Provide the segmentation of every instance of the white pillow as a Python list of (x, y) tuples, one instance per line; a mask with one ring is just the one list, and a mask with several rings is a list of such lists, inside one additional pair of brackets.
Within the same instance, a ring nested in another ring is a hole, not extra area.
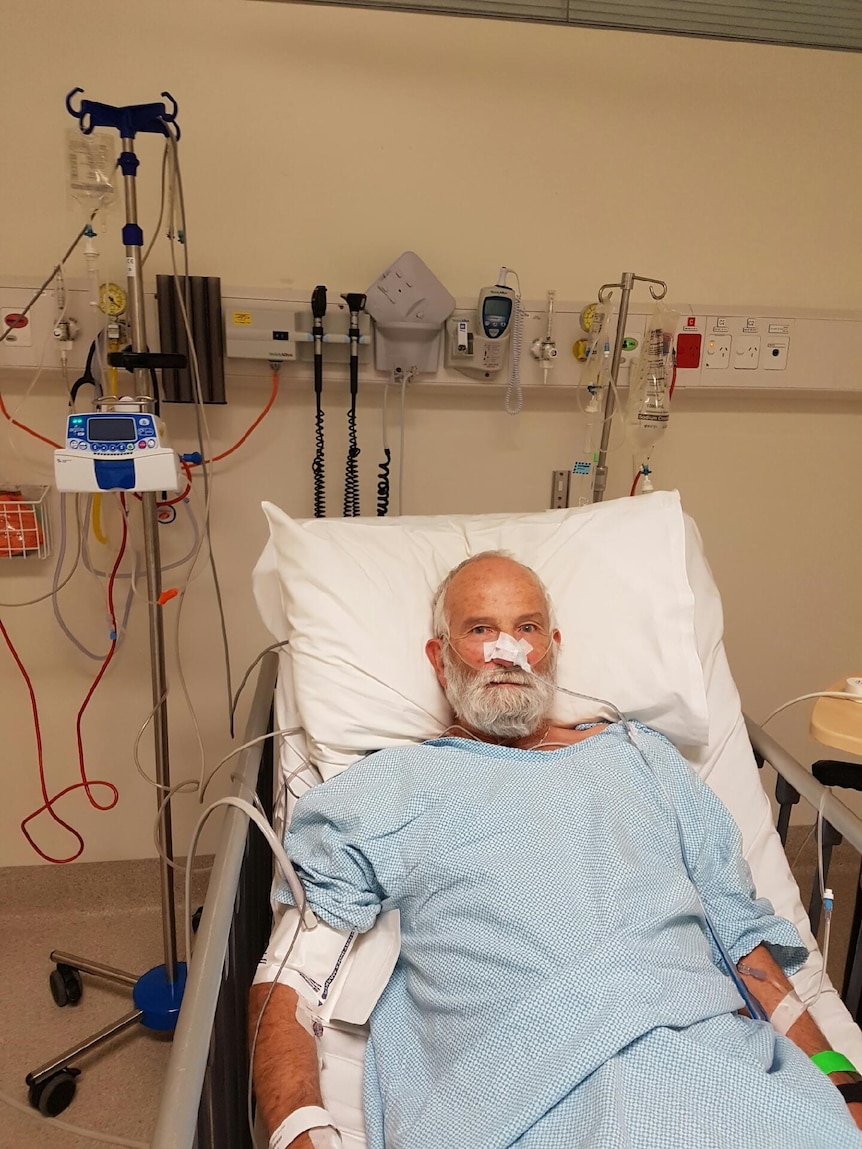
[[(621, 711), (656, 728), (681, 745), (703, 745), (708, 739), (708, 714), (703, 672), (696, 649), (693, 596), (686, 574), (684, 521), (677, 492), (659, 492), (578, 509), (527, 514), (378, 519), (292, 520), (272, 504), (264, 503), (272, 538), (255, 571), (255, 591), (264, 621), (278, 638), (289, 637), (297, 707), (314, 763), (326, 778), (369, 750), (436, 736), (452, 719), (423, 648), (431, 633), (431, 601), (446, 572), (470, 555), (499, 548), (535, 569), (549, 590), (562, 636), (557, 682), (570, 689), (611, 700)], [(558, 694), (554, 717), (570, 722), (597, 715), (597, 706)]]

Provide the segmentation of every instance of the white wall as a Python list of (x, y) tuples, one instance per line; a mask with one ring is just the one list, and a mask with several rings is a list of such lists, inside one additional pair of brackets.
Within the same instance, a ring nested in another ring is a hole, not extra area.
[[(0, 124), (7, 176), (0, 187), (0, 275), (43, 278), (81, 222), (64, 185), (65, 93), (80, 84), (88, 98), (117, 105), (155, 100), (167, 88), (179, 101), (192, 270), (236, 285), (363, 290), (402, 249), (416, 249), (455, 295), (471, 295), (503, 262), (518, 269), (526, 297), (591, 298), (598, 285), (629, 269), (668, 280), (673, 300), (862, 309), (862, 227), (853, 191), (862, 179), (862, 58), (855, 55), (241, 0), (153, 0), (132, 10), (48, 1), (19, 8), (0, 48), (7, 114)], [(781, 700), (862, 668), (862, 610), (854, 576), (858, 561), (860, 405), (851, 401), (680, 396), (658, 465), (659, 486), (678, 486), (701, 528), (725, 602), (728, 648), (745, 706), (760, 717)], [(405, 509), (415, 513), (537, 509), (547, 505), (551, 468), (569, 465), (578, 419), (574, 396), (530, 394), (517, 420), (500, 411), (500, 394), (439, 392), (422, 385), (409, 398)], [(218, 468), (212, 523), (237, 673), (268, 639), (251, 603), (250, 571), (265, 539), (259, 500), (269, 498), (297, 516), (310, 514), (313, 404), (286, 372), (276, 408), (248, 446)], [(131, 634), (83, 723), (91, 775), (117, 783), (122, 801), (110, 814), (90, 812), (79, 790), (57, 806), (86, 835), (86, 860), (148, 856), (155, 799), (131, 764), (131, 742), (150, 708), (144, 603), (136, 603)], [(53, 792), (75, 780), (74, 720), (93, 668), (61, 637), (45, 604), (1, 614), (33, 677), (45, 730), (46, 769)], [(5, 796), (0, 865), (35, 861), (16, 825), (39, 801), (28, 699), (10, 658), (0, 650)], [(203, 571), (190, 588), (184, 611), (182, 653), (211, 765), (229, 747), (211, 582)], [(217, 446), (231, 444), (267, 399), (269, 375), (264, 365), (228, 379), (230, 405), (208, 415)], [(47, 372), (18, 416), (56, 438), (66, 408), (59, 374)], [(329, 507), (339, 506), (346, 390), (342, 383), (327, 388)], [(78, 574), (61, 599), (82, 635), (104, 641), (99, 588)], [(1, 431), (0, 470), (9, 479), (50, 474), (50, 452)], [(379, 390), (368, 388), (360, 405), (363, 493), (370, 510), (379, 448)], [(0, 571), (0, 602), (23, 600), (50, 590), (50, 565), (6, 563)], [(198, 770), (194, 738), (176, 680), (172, 655), (171, 727), (177, 780)], [(148, 233), (156, 217), (161, 146), (156, 137), (141, 137), (140, 213)], [(815, 753), (803, 711), (775, 722), (775, 733), (804, 758)], [(112, 212), (102, 275), (122, 276), (121, 212)], [(192, 413), (171, 408), (171, 438), (183, 449), (193, 448)], [(180, 853), (195, 815), (194, 799), (180, 798), (175, 816)], [(628, 489), (630, 464), (626, 453), (612, 459), (611, 496)], [(184, 528), (177, 523), (161, 535), (167, 558), (184, 552)], [(21, 377), (0, 373), (10, 406), (27, 384)], [(164, 243), (147, 266), (150, 274), (170, 269)], [(43, 828), (41, 842), (61, 851), (68, 839)]]

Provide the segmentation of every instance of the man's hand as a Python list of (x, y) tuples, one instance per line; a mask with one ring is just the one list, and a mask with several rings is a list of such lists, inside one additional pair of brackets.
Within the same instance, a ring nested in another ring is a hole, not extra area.
[[(770, 1016), (785, 994), (792, 989), (792, 985), (765, 946), (761, 944), (738, 964), (761, 972), (762, 977), (755, 977), (741, 969), (740, 973), (748, 987), (757, 998)], [(809, 1056), (830, 1048), (828, 1042), (811, 1016), (807, 1009), (791, 1027), (786, 1035)], [(835, 1086), (862, 1080), (859, 1074), (840, 1071), (828, 1075)], [(858, 1128), (862, 1129), (862, 1102), (848, 1103), (848, 1109)]]

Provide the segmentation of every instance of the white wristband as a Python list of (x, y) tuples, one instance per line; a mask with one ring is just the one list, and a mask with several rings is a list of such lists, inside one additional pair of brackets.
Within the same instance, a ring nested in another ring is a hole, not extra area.
[(792, 989), (778, 1004), (770, 1017), (770, 1021), (775, 1031), (781, 1035), (786, 1035), (790, 1029), (806, 1010), (806, 1005)]
[(334, 1122), (326, 1109), (318, 1106), (306, 1106), (298, 1109), (288, 1115), (275, 1131), (269, 1141), (269, 1149), (285, 1149), (302, 1133), (315, 1129), (332, 1126), (334, 1135), (332, 1139), (335, 1145), (340, 1145), (340, 1138), (334, 1128)]

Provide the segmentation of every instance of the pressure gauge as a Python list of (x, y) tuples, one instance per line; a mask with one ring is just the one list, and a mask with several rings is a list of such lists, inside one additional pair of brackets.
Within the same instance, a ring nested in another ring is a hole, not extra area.
[(126, 295), (123, 289), (115, 283), (105, 283), (99, 287), (99, 309), (107, 315), (114, 316), (122, 314), (126, 308)]
[(589, 334), (591, 330), (597, 307), (597, 303), (590, 303), (581, 311), (580, 318), (580, 323), (582, 330)]

